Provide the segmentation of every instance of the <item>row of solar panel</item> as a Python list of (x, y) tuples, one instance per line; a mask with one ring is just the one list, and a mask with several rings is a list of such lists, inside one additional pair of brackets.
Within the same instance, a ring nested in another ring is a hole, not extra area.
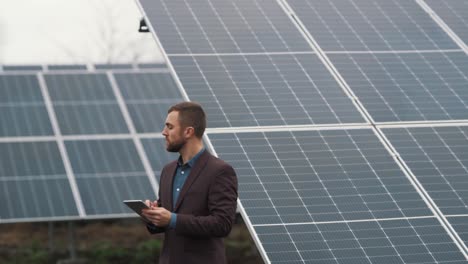
[[(232, 163), (239, 174), (240, 198), (246, 221), (257, 241), (266, 262), (291, 263), (467, 263), (467, 229), (466, 156), (466, 127), (431, 128), (433, 121), (468, 121), (467, 97), (468, 61), (466, 47), (424, 7), (424, 1), (388, 0), (284, 0), (278, 1), (234, 0), (228, 1), (140, 0), (142, 8), (190, 100), (202, 101), (219, 122), (214, 127), (231, 127), (240, 130), (245, 126), (258, 127), (242, 133), (209, 134), (214, 147), (220, 157)], [(268, 132), (258, 126), (277, 125), (366, 123), (409, 121), (413, 122), (430, 121), (425, 128), (379, 128), (399, 154), (395, 159), (371, 129), (347, 129), (286, 132)], [(455, 6), (464, 0), (453, 0)], [(458, 235), (465, 243), (457, 243)], [(452, 226), (443, 222), (447, 217)]]
[[(118, 215), (131, 213), (121, 202), (126, 199), (149, 199), (154, 198), (155, 194), (136, 148), (132, 140), (129, 136), (127, 139), (91, 140), (65, 140), (66, 158), (72, 166), (72, 174), (67, 176), (65, 164), (56, 141), (22, 142), (0, 143), (0, 199), (4, 202), (0, 203), (0, 222), (44, 220), (51, 219), (68, 219), (79, 218), (77, 207), (83, 206), (86, 214), (84, 217)], [(159, 176), (159, 171), (168, 160), (174, 159), (174, 155), (164, 151), (164, 141), (160, 138), (150, 138), (141, 140), (155, 174)], [(75, 200), (70, 179), (75, 182), (78, 189), (78, 197), (82, 200)]]
[(125, 121), (112, 85), (114, 79), (118, 90), (122, 96), (134, 123), (135, 128), (138, 133), (153, 132), (160, 132), (168, 106), (182, 100), (180, 93), (170, 75), (166, 73), (130, 73), (98, 74), (91, 73), (75, 74), (14, 75), (0, 75), (0, 90), (2, 94), (0, 101), (0, 137), (35, 136), (45, 136), (54, 134), (44, 98), (47, 98), (41, 88), (41, 79), (44, 79), (44, 88), (50, 98), (62, 135), (91, 134), (122, 134), (129, 133), (129, 128)]
[[(404, 51), (461, 49), (416, 1), (386, 0), (342, 1), (312, 1), (308, 0), (264, 1), (207, 1), (192, 3), (181, 1), (159, 1), (141, 0), (143, 7), (165, 49), (168, 54), (203, 54), (269, 52), (307, 52), (313, 50), (293, 23), (290, 17), (280, 4), (287, 5), (325, 51)], [(426, 2), (435, 8), (448, 23), (467, 42), (466, 2), (462, 0), (440, 1), (432, 0)]]
[[(29, 72), (32, 71), (36, 72), (47, 71), (85, 71), (89, 69), (87, 65), (71, 64), (65, 64), (61, 65), (0, 65), (0, 69), (5, 72), (20, 72), (25, 71)], [(168, 67), (163, 63), (140, 63), (138, 64), (96, 64), (92, 65), (94, 70), (131, 70), (160, 69), (164, 69)]]
[[(461, 48), (413, 1), (400, 0), (332, 1), (287, 1), (325, 53), (318, 54), (276, 1), (207, 1), (160, 0), (141, 1), (190, 99), (202, 102), (207, 109), (211, 127), (234, 127), (276, 125), (366, 123), (354, 101), (353, 93), (371, 116), (370, 122), (442, 120), (467, 120), (467, 59)], [(248, 133), (211, 133), (210, 138), (218, 155), (234, 165), (239, 175), (239, 194), (246, 217), (271, 262), (304, 263), (466, 263), (466, 248), (459, 248), (439, 220), (447, 218), (466, 245), (468, 240), (466, 179), (468, 132), (465, 126), (431, 127), (429, 123), (425, 128), (379, 128), (400, 155), (396, 160), (370, 127), (360, 129), (342, 128), (324, 130), (265, 132), (259, 127)], [(40, 142), (0, 143), (2, 158), (1, 199), (7, 202), (0, 212), (8, 212), (0, 222), (60, 218), (78, 218), (76, 210), (66, 211), (64, 207), (75, 208), (81, 203), (86, 217), (123, 216), (130, 212), (119, 203), (128, 196), (134, 198), (154, 195), (142, 159), (129, 135), (128, 124), (123, 123), (123, 139), (100, 140), (65, 138), (65, 154), (58, 151), (56, 141)], [(167, 106), (162, 106), (164, 113), (152, 109), (139, 125), (137, 110), (132, 110), (132, 99), (140, 104), (174, 92), (181, 98), (171, 80), (159, 89), (150, 81), (147, 89), (158, 93), (140, 93), (141, 81), (124, 84), (130, 77), (119, 79), (118, 74), (109, 73), (93, 83), (92, 87), (104, 84), (107, 88), (87, 88), (85, 82), (73, 86), (74, 95), (61, 91), (68, 80), (58, 81), (44, 73), (41, 92), (48, 91), (62, 134), (67, 135), (64, 122), (71, 117), (60, 119), (62, 108), (97, 101), (97, 105), (112, 105), (120, 119), (122, 108), (115, 98), (115, 91), (121, 93), (137, 133), (160, 131), (160, 122), (155, 120), (164, 116)], [(143, 139), (136, 135), (142, 143), (155, 175), (167, 158), (159, 139)], [(330, 69), (322, 63), (325, 54), (351, 90), (343, 90)], [(70, 192), (64, 193), (71, 184), (68, 179), (76, 182), (81, 201), (76, 201)], [(62, 180), (62, 187), (55, 190), (46, 182), (55, 177)], [(70, 160), (72, 173), (66, 176), (62, 158)], [(54, 197), (69, 195), (64, 204), (56, 203)], [(400, 161), (411, 171), (409, 179)], [(40, 156), (53, 148), (50, 158)]]
[[(406, 174), (371, 129), (347, 129), (333, 130), (238, 133), (209, 135), (214, 147), (221, 157), (235, 166), (239, 174), (239, 195), (247, 216), (271, 262), (304, 263), (464, 263), (466, 258), (456, 246), (453, 240), (435, 216), (437, 209), (468, 247), (468, 135), (468, 126), (449, 126), (445, 127), (385, 128), (380, 129), (398, 154), (398, 159), (409, 168), (410, 174)], [(416, 189), (412, 181), (422, 184), (422, 190)], [(436, 209), (430, 204), (429, 200), (434, 201)]]
[[(268, 56), (258, 55), (239, 57), (215, 57), (173, 58), (172, 62), (190, 99), (201, 102), (208, 110), (210, 127), (229, 127), (285, 125), (365, 123), (364, 119), (353, 103), (314, 54)], [(340, 72), (374, 121), (384, 122), (401, 121), (468, 120), (468, 90), (466, 84), (468, 77), (468, 57), (458, 53), (432, 53), (428, 54), (390, 55), (336, 55), (330, 56)], [(113, 91), (111, 79), (115, 79), (134, 121), (138, 133), (159, 132), (167, 107), (183, 98), (168, 73), (117, 73), (110, 75), (89, 73), (85, 74), (44, 74), (44, 79), (63, 135), (129, 133)], [(0, 89), (4, 94), (1, 100), (1, 122), (0, 137), (52, 135), (52, 130), (37, 75), (14, 75), (2, 74), (0, 78)]]
[[(319, 45), (314, 45), (303, 36), (290, 17), (281, 7), (277, 1), (207, 1), (192, 3), (184, 1), (142, 1), (142, 5), (190, 99), (198, 101), (208, 106), (212, 116), (212, 127), (354, 123), (365, 122), (351, 100), (346, 98), (343, 85), (349, 87), (352, 99), (356, 97), (370, 115), (370, 122), (468, 120), (468, 92), (465, 88), (468, 77), (468, 56), (416, 1), (384, 0), (360, 1), (314, 1), (298, 0), (287, 1), (299, 20)], [(320, 47), (332, 65), (327, 67), (316, 54)], [(346, 84), (341, 85), (336, 81), (340, 75)], [(337, 68), (337, 76), (330, 67)]]
[[(210, 138), (219, 156), (234, 165), (239, 175), (239, 194), (250, 221), (269, 256), (276, 261), (299, 262), (305, 257), (324, 263), (377, 263), (391, 259), (397, 263), (408, 263), (434, 257), (437, 263), (462, 263), (464, 258), (426, 203), (394, 159), (371, 129), (328, 130), (210, 134)], [(36, 142), (0, 143), (0, 170), (1, 200), (7, 202), (0, 204), (1, 222), (62, 218), (69, 219), (78, 218), (77, 201), (83, 204), (87, 217), (122, 217), (131, 213), (119, 203), (122, 199), (151, 197), (154, 193), (133, 142), (129, 139), (113, 140), (92, 140), (64, 141), (81, 200), (74, 200), (56, 142)], [(464, 241), (468, 244), (467, 206), (468, 126), (453, 127), (387, 128), (382, 130), (416, 177)], [(141, 139), (156, 176), (167, 160), (176, 158), (165, 153), (161, 138)]]
[[(253, 225), (305, 222), (315, 222), (429, 216), (434, 215), (399, 166), (371, 129), (341, 129), (336, 130), (285, 132), (264, 132), (209, 134), (218, 155), (232, 164), (239, 174), (239, 192), (242, 203), (247, 213), (255, 213), (249, 218)], [(406, 164), (443, 213), (448, 216), (468, 215), (468, 126), (453, 127), (387, 128), (382, 130)], [(68, 216), (73, 208), (61, 208), (62, 204), (51, 201), (44, 203), (39, 197), (64, 197), (55, 201), (70, 202), (72, 196), (61, 156), (55, 141), (0, 143), (0, 181), (2, 185), (2, 201), (11, 201), (1, 206), (1, 219), (12, 219), (25, 217)], [(117, 214), (125, 212), (121, 206), (112, 202), (125, 198), (151, 196), (148, 179), (130, 136), (126, 139), (90, 140), (65, 140), (65, 147), (88, 214)], [(165, 152), (162, 139), (150, 139), (142, 138), (142, 142), (154, 171), (159, 171), (168, 160), (175, 157)], [(11, 208), (12, 201), (18, 201), (26, 207)], [(37, 211), (37, 215), (28, 209), (46, 207)], [(132, 182), (119, 184), (113, 181), (128, 181), (131, 176)]]

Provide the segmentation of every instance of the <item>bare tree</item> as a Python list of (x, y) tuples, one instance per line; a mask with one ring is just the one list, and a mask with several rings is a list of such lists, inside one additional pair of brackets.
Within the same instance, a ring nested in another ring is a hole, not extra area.
[(66, 21), (66, 23), (82, 23), (86, 30), (87, 34), (81, 37), (86, 38), (88, 47), (77, 47), (66, 42), (53, 34), (53, 31), (48, 30), (44, 30), (44, 34), (72, 61), (76, 63), (80, 62), (107, 63), (138, 63), (144, 61), (158, 61), (162, 60), (159, 50), (155, 42), (150, 33), (139, 33), (138, 30), (139, 21), (141, 17), (133, 0), (89, 0), (85, 1), (81, 0), (83, 4), (87, 4), (96, 13), (89, 16), (94, 20), (84, 19), (81, 21)]

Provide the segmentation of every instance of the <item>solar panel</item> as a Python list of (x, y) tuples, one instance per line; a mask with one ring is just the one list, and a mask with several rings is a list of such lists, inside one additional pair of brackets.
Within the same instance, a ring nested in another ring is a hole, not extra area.
[(415, 1), (397, 0), (367, 0), (363, 1), (349, 0), (319, 0), (287, 0), (295, 13), (323, 49), (327, 51), (372, 51), (395, 50), (426, 50), (459, 49), (450, 38)]
[(167, 73), (118, 73), (113, 75), (115, 76), (116, 82), (120, 89), (123, 97), (138, 133), (148, 133), (161, 132), (169, 107), (174, 104), (183, 100), (179, 90), (171, 76)]
[(165, 151), (161, 151), (166, 149), (164, 138), (142, 138), (142, 144), (148, 156), (149, 161), (154, 169), (154, 174), (159, 182), (160, 178), (160, 174), (161, 170), (168, 161), (174, 160), (178, 158), (178, 153), (173, 153)]
[[(70, 65), (46, 66), (47, 73), (40, 71), (33, 75), (28, 72), (0, 73), (0, 80), (0, 180), (0, 223), (100, 218), (134, 217), (134, 213), (120, 203), (125, 199), (144, 199), (154, 197), (157, 184), (154, 179), (154, 172), (159, 172), (162, 166), (173, 157), (167, 154), (164, 147), (143, 146), (142, 141), (146, 144), (162, 141), (160, 133), (168, 105), (183, 99), (166, 69), (145, 69), (141, 72), (137, 69), (118, 69), (118, 73), (110, 70), (103, 74)], [(146, 104), (149, 108), (147, 113), (141, 110)], [(155, 157), (148, 157), (145, 148), (150, 152)], [(154, 109), (164, 109), (157, 114)]]
[(131, 64), (96, 64), (95, 67), (95, 69), (99, 70), (103, 70), (120, 69), (132, 69), (133, 67), (133, 65)]
[(273, 0), (261, 1), (256, 0), (220, 1), (199, 1), (169, 0), (142, 0), (140, 2), (149, 20), (156, 31), (165, 50), (169, 54), (216, 53), (240, 53), (263, 52), (306, 51), (311, 51), (310, 47), (277, 2)]
[[(467, 250), (454, 230), (426, 197), (424, 188), (416, 184), (399, 159), (395, 159), (392, 147), (373, 127), (390, 122), (405, 124), (412, 122), (467, 121), (467, 59), (462, 49), (445, 30), (417, 1), (381, 0), (309, 1), (305, 0), (267, 1), (156, 1), (140, 0), (141, 7), (174, 72), (188, 98), (202, 103), (207, 111), (210, 130), (209, 136), (215, 152), (234, 166), (238, 174), (240, 209), (266, 263), (466, 263)], [(317, 129), (333, 123), (339, 127)], [(286, 32), (293, 33), (292, 37), (285, 38)], [(260, 30), (265, 20), (269, 25)], [(351, 130), (350, 125), (363, 125)], [(270, 38), (270, 44), (266, 45), (265, 37)]]
[(165, 63), (161, 62), (162, 63), (142, 63), (137, 65), (139, 69), (152, 69), (156, 68), (165, 69), (167, 68), (167, 65)]
[(5, 74), (0, 76), (0, 137), (51, 135), (53, 133), (41, 90), (36, 76), (32, 75), (24, 75), (22, 76)]
[[(240, 209), (267, 263), (465, 263), (468, 258), (467, 239), (467, 147), (468, 95), (468, 61), (465, 53), (423, 7), (422, 1), (386, 0), (280, 0), (232, 0), (228, 1), (140, 0), (153, 33), (161, 44), (176, 82), (165, 72), (152, 65), (95, 65), (96, 71), (56, 72), (64, 68), (40, 66), (4, 67), (0, 77), (0, 107), (7, 110), (0, 122), (0, 187), (7, 191), (0, 193), (0, 222), (119, 217), (133, 215), (116, 200), (153, 197), (157, 187), (152, 174), (157, 177), (164, 163), (178, 156), (165, 152), (160, 132), (168, 106), (184, 98), (201, 102), (208, 113), (210, 142), (219, 156), (235, 166), (239, 180)], [(448, 19), (442, 10), (460, 5), (455, 1), (440, 3), (426, 0), (458, 35), (466, 24), (459, 15), (464, 9), (451, 10)], [(14, 200), (25, 201), (41, 195), (51, 200), (58, 199), (62, 204), (44, 203), (34, 208), (13, 206)], [(426, 127), (411, 127), (413, 122), (422, 122)], [(444, 127), (435, 126), (446, 121), (456, 121)], [(64, 209), (63, 203), (70, 203), (72, 208)], [(390, 121), (398, 126), (387, 126)]]
[(434, 127), (412, 128), (393, 128), (383, 129), (384, 133), (412, 172), (423, 186), (430, 196), (445, 215), (451, 215), (468, 214), (468, 169), (468, 127), (462, 126), (454, 127)]
[(464, 216), (448, 217), (448, 219), (453, 228), (455, 229), (461, 238), (464, 242), (467, 247), (468, 245), (468, 216)]
[(399, 219), (380, 221), (345, 222), (267, 226), (259, 226), (255, 229), (272, 263), (350, 263), (354, 264), (377, 263), (467, 263), (465, 258), (437, 220), (433, 218), (420, 218), (418, 219)]
[(109, 80), (105, 74), (46, 74), (45, 81), (55, 110), (62, 134), (68, 135), (75, 134), (98, 134), (121, 133), (128, 133), (128, 129), (123, 117)]
[(154, 191), (147, 176), (134, 144), (131, 140), (87, 140), (83, 141), (66, 141), (65, 143), (71, 164), (82, 200), (87, 215), (103, 215), (129, 213), (132, 212), (120, 201), (131, 199), (145, 199), (150, 197), (154, 197)]
[(42, 71), (42, 66), (40, 65), (3, 65), (3, 67), (2, 67), (4, 71)]
[(435, 52), (434, 53), (376, 54), (328, 54), (331, 60), (350, 87), (371, 115), (375, 122), (416, 121), (455, 120), (468, 120), (468, 92), (467, 88), (468, 72), (468, 57), (462, 52), (445, 53)]
[(58, 148), (57, 143), (52, 141), (46, 141), (42, 142), (22, 142), (0, 143), (0, 198), (2, 202), (0, 204), (0, 223), (5, 219), (16, 221), (24, 221), (31, 218), (44, 219), (52, 219), (57, 216), (74, 217), (78, 215), (77, 209)]
[(254, 132), (211, 134), (209, 136), (218, 155), (236, 168), (239, 182), (239, 197), (248, 218), (260, 240), (270, 262), (307, 263), (409, 263), (418, 260), (430, 263), (461, 262), (465, 258), (391, 155), (371, 129), (350, 130), (334, 130), (279, 132)]
[(468, 3), (464, 0), (451, 0), (447, 1), (431, 0), (424, 0), (439, 17), (441, 17), (444, 22), (464, 41), (466, 46), (468, 44)]
[(209, 116), (208, 122), (210, 127), (230, 127), (251, 126), (317, 124), (336, 123), (359, 123), (365, 122), (361, 115), (348, 97), (331, 75), (314, 54), (304, 54), (298, 55), (291, 54), (287, 55), (218, 56), (172, 57), (171, 61), (190, 99), (200, 102), (204, 105)]
[(68, 70), (85, 70), (87, 69), (86, 65), (76, 65), (68, 64), (64, 64), (62, 65), (48, 65), (47, 67), (49, 71), (53, 71)]

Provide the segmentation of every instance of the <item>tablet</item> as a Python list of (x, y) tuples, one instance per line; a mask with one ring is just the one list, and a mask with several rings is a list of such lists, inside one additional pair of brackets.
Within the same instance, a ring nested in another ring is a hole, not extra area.
[(124, 200), (123, 203), (125, 204), (134, 211), (146, 222), (151, 223), (149, 222), (152, 222), (142, 215), (142, 209), (148, 209), (149, 207), (141, 200)]

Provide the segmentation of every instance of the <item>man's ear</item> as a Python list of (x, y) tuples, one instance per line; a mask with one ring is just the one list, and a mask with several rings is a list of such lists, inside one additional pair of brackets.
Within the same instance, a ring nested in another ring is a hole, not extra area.
[(195, 132), (193, 127), (190, 126), (186, 128), (184, 133), (186, 138), (188, 138), (194, 136), (194, 134)]

